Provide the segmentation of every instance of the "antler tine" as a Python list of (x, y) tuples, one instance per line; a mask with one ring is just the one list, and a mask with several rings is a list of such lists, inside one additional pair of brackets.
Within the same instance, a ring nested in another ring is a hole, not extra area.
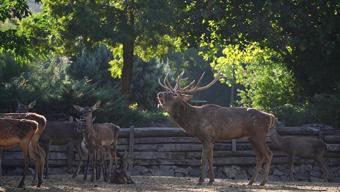
[(183, 70), (179, 76), (178, 76), (176, 80), (176, 84), (174, 88), (175, 91), (177, 91), (179, 87), (180, 81), (181, 80), (183, 75), (184, 75), (184, 71)]
[(169, 91), (173, 91), (174, 90), (169, 80), (168, 79), (169, 72), (168, 72), (164, 79), (164, 84), (168, 86), (167, 87), (171, 90)]
[(168, 90), (170, 90), (166, 85), (162, 84), (160, 78), (158, 80), (159, 85), (165, 89)]
[(192, 86), (196, 81), (197, 80), (194, 80), (190, 82), (187, 86), (182, 89), (182, 91), (184, 91)]
[(202, 80), (204, 73), (203, 73), (197, 84), (191, 89), (183, 91), (183, 93), (192, 93), (200, 91), (207, 89), (217, 82), (218, 81), (220, 77), (220, 73), (218, 73), (218, 74), (211, 82), (204, 86), (200, 87), (198, 87), (201, 80)]

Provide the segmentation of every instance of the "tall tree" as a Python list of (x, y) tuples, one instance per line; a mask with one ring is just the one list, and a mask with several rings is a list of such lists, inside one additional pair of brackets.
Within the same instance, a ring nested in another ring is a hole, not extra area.
[(92, 46), (98, 42), (105, 43), (111, 47), (121, 49), (117, 52), (122, 54), (117, 56), (124, 63), (114, 62), (112, 63), (122, 65), (121, 78), (121, 92), (126, 95), (129, 95), (131, 81), (133, 72), (133, 61), (135, 55), (146, 60), (153, 56), (161, 55), (167, 52), (168, 46), (174, 43), (171, 38), (172, 32), (172, 27), (174, 23), (174, 10), (171, 2), (162, 0), (106, 0), (98, 1), (90, 0), (68, 1), (43, 0), (43, 10), (56, 19), (61, 22), (62, 27), (58, 31), (64, 40), (64, 47), (69, 51), (68, 54), (73, 54), (79, 50), (82, 46)]
[(192, 46), (199, 46), (208, 47), (206, 54), (206, 58), (212, 58), (220, 56), (222, 50), (221, 46), (231, 44), (246, 44), (250, 41), (254, 41), (259, 42), (263, 46), (269, 47), (282, 54), (285, 63), (292, 71), (305, 96), (310, 97), (317, 93), (325, 92), (328, 93), (334, 93), (338, 84), (340, 83), (340, 65), (337, 64), (340, 59), (339, 49), (340, 50), (339, 22), (340, 2), (335, 0), (316, 1), (300, 0), (302, 1), (291, 0), (285, 0), (271, 1), (267, 0), (259, 1), (244, 0), (238, 1), (229, 1), (212, 0), (208, 1), (182, 1), (182, 7), (187, 8), (182, 10), (180, 19), (177, 19), (177, 28), (183, 35), (184, 39)]

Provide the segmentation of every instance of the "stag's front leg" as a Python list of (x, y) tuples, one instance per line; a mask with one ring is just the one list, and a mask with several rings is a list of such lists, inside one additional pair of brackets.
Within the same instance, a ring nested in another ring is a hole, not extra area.
[(213, 163), (213, 152), (214, 144), (212, 143), (208, 143), (207, 146), (207, 153), (208, 167), (209, 183), (208, 183), (209, 185), (213, 184), (214, 180), (214, 176)]
[(205, 172), (205, 168), (208, 156), (209, 144), (209, 142), (204, 142), (203, 144), (202, 151), (201, 160), (200, 175), (198, 183), (198, 185), (200, 185), (204, 182)]

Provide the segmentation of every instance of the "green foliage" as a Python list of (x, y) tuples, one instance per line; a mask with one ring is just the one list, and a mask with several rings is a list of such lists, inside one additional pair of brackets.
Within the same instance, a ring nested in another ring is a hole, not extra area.
[(86, 78), (97, 84), (102, 85), (108, 83), (113, 82), (113, 79), (110, 74), (109, 70), (110, 66), (109, 63), (113, 57), (111, 52), (107, 49), (105, 45), (99, 45), (92, 49), (88, 48), (84, 48), (79, 54), (73, 57), (70, 65), (68, 69), (68, 73), (75, 79), (80, 80)]
[(164, 69), (166, 65), (158, 59), (154, 59), (146, 63), (139, 59), (135, 61), (134, 68), (133, 70), (135, 74), (133, 78), (131, 89), (134, 94), (132, 96), (132, 100), (138, 103), (138, 104), (141, 109), (147, 109), (153, 111), (157, 108), (157, 104), (156, 95), (159, 90), (160, 92), (160, 87), (158, 83), (158, 79), (164, 75)]
[(13, 77), (17, 76), (25, 70), (26, 66), (24, 66), (16, 61), (15, 60), (11, 55), (7, 54), (0, 54), (0, 85), (1, 85), (10, 81)]
[(269, 48), (261, 48), (258, 43), (252, 43), (242, 48), (237, 45), (228, 45), (223, 51), (224, 56), (219, 57), (216, 61), (212, 63), (212, 67), (223, 74), (225, 78), (222, 80), (229, 85), (233, 85), (240, 84), (243, 88), (239, 90), (240, 103), (244, 106), (251, 107), (273, 111), (276, 107), (285, 105), (294, 101), (294, 97), (295, 91), (293, 75), (283, 66), (281, 56)]
[(298, 85), (301, 89), (301, 94), (309, 99), (318, 93), (325, 93), (334, 94), (336, 86), (340, 81), (340, 77), (338, 74), (340, 67), (339, 63), (340, 57), (338, 53), (340, 49), (339, 26), (339, 11), (340, 3), (334, 0), (316, 1), (297, 1), (293, 0), (281, 1), (268, 1), (270, 0), (256, 1), (245, 0), (237, 1), (223, 1), (211, 0), (209, 1), (182, 1), (181, 7), (184, 8), (177, 20), (176, 29), (183, 34), (183, 40), (192, 46), (201, 46), (206, 48), (204, 55), (206, 59), (213, 59), (219, 57), (221, 53), (221, 45), (232, 44), (245, 44), (248, 42), (258, 42), (264, 47), (268, 47), (281, 54), (284, 64), (291, 71), (296, 79)]

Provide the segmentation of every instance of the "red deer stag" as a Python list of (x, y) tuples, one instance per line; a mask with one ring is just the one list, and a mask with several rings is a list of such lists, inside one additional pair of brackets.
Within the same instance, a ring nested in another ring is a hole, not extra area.
[(317, 163), (320, 168), (322, 172), (321, 178), (326, 181), (328, 180), (329, 172), (324, 156), (327, 147), (325, 143), (321, 140), (317, 138), (296, 136), (280, 136), (275, 128), (269, 131), (269, 135), (274, 145), (278, 147), (288, 154), (289, 160), (289, 166), (290, 170), (289, 174), (291, 180), (294, 180), (294, 160), (296, 156), (304, 158), (308, 158), (312, 159)]
[[(40, 146), (39, 144), (39, 140), (41, 136), (45, 129), (46, 125), (47, 122), (45, 117), (36, 113), (2, 113), (0, 116), (5, 118), (16, 119), (24, 119), (36, 121), (38, 124), (38, 129), (33, 136), (31, 142), (30, 149), (29, 147), (30, 152), (30, 156), (34, 159), (35, 165), (35, 172), (38, 177), (38, 182), (37, 186), (40, 187), (42, 183), (42, 175), (44, 167), (45, 157), (46, 155), (44, 151)], [(35, 182), (35, 178), (34, 176), (33, 183)]]
[(24, 119), (16, 119), (0, 118), (0, 146), (4, 148), (10, 148), (18, 144), (24, 156), (24, 166), (22, 178), (18, 186), (20, 188), (24, 187), (25, 178), (29, 163), (29, 147), (31, 140), (38, 130), (38, 124), (36, 121)]
[(168, 74), (164, 79), (163, 84), (159, 79), (159, 83), (166, 91), (157, 93), (159, 104), (181, 128), (190, 134), (198, 138), (203, 143), (201, 162), (200, 178), (198, 184), (204, 183), (204, 174), (206, 162), (208, 162), (209, 185), (214, 182), (213, 161), (213, 149), (215, 141), (227, 140), (245, 137), (248, 138), (256, 155), (256, 171), (247, 185), (252, 185), (260, 172), (264, 169), (264, 177), (260, 185), (266, 185), (272, 158), (272, 153), (266, 145), (266, 135), (269, 129), (275, 126), (275, 116), (255, 109), (235, 107), (223, 107), (216, 105), (209, 104), (201, 106), (192, 106), (189, 102), (192, 97), (190, 94), (207, 89), (217, 82), (220, 77), (217, 77), (207, 85), (200, 87), (200, 83), (204, 75), (204, 72), (197, 82), (193, 81), (188, 85), (182, 88), (180, 86), (180, 82), (184, 73), (182, 73), (177, 77), (176, 84), (173, 88), (168, 79)]
[[(120, 127), (112, 123), (99, 123), (93, 124), (92, 113), (100, 106), (100, 101), (91, 107), (85, 106), (87, 107), (81, 107), (77, 105), (74, 105), (74, 108), (80, 112), (80, 118), (85, 121), (86, 125), (85, 134), (85, 140), (87, 145), (90, 162), (92, 169), (91, 181), (94, 181), (94, 177), (97, 176), (97, 160), (101, 160), (101, 163), (103, 163), (106, 156), (109, 156), (110, 161), (108, 174), (103, 173), (104, 177), (104, 181), (108, 179), (112, 173), (113, 161), (115, 161), (115, 165), (117, 165), (116, 151), (118, 140), (119, 133)], [(87, 175), (88, 165), (85, 171), (84, 180), (86, 180)]]

